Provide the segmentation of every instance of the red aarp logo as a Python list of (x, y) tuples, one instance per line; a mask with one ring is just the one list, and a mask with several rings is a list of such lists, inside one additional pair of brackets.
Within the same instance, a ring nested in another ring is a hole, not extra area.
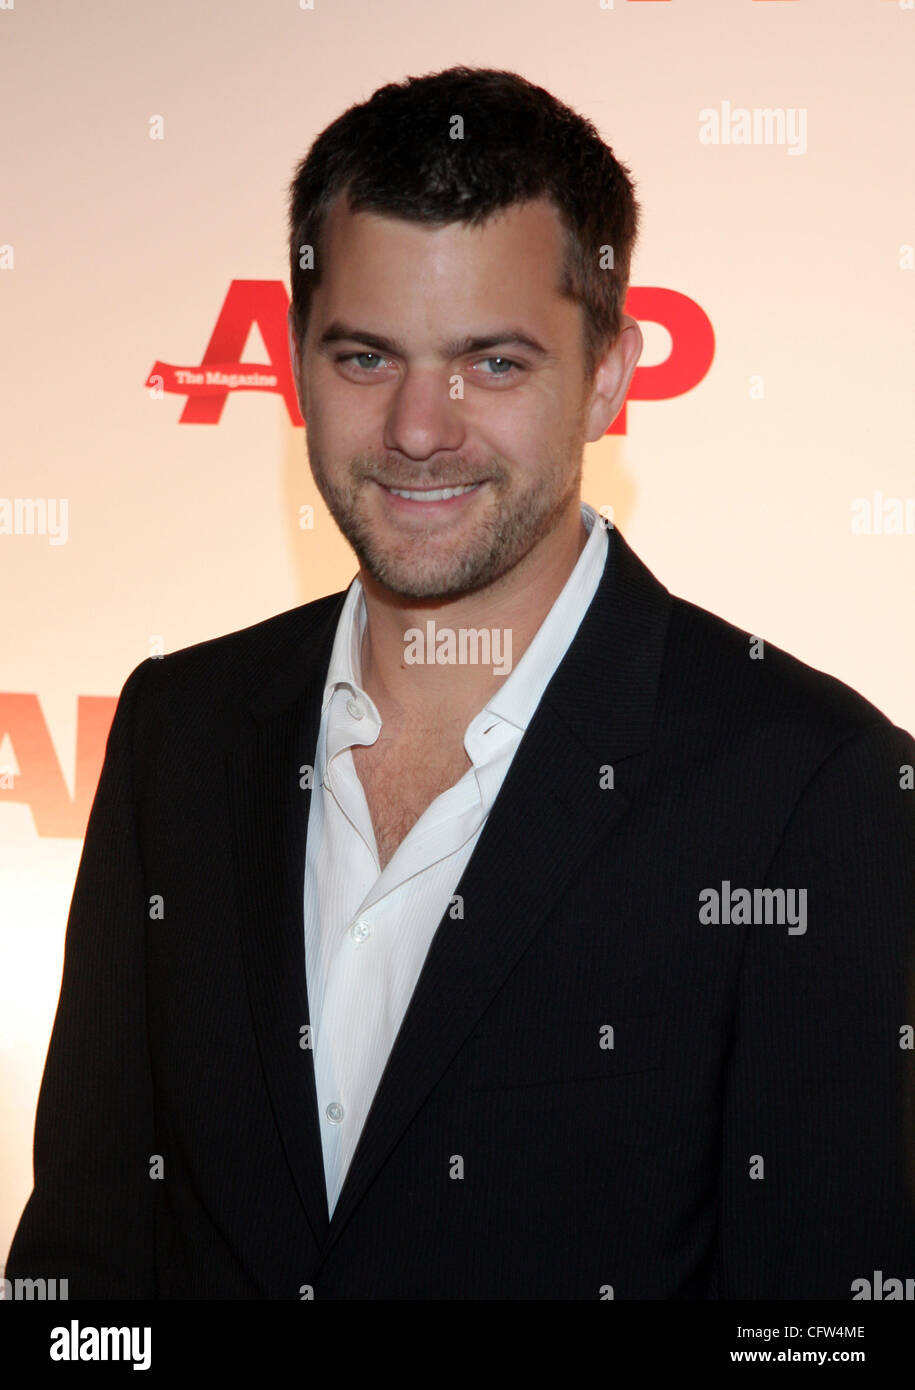
[[(286, 324), (289, 299), (282, 281), (232, 280), (200, 364), (183, 366), (157, 361), (146, 380), (147, 388), (186, 397), (179, 424), (217, 424), (230, 391), (269, 391), (282, 395), (293, 425), (304, 426), (297, 402), (287, 348)], [(631, 288), (624, 308), (636, 320), (659, 323), (671, 334), (672, 350), (662, 363), (635, 369), (625, 405), (606, 433), (625, 434), (629, 401), (670, 399), (693, 389), (706, 376), (714, 356), (715, 341), (711, 321), (696, 302), (676, 291), (657, 287)], [(257, 324), (270, 359), (265, 363), (243, 363), (240, 358), (251, 329)]]

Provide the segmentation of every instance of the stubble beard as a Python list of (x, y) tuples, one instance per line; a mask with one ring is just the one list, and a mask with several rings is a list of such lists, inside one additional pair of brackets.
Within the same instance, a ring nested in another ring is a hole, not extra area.
[[(560, 455), (553, 455), (544, 474), (520, 491), (512, 487), (510, 474), (497, 458), (474, 474), (486, 476), (485, 492), (490, 494), (474, 524), (455, 519), (455, 529), (467, 537), (457, 545), (448, 542), (446, 526), (405, 525), (399, 539), (383, 541), (369, 514), (377, 502), (369, 502), (366, 494), (375, 489), (374, 477), (389, 483), (390, 473), (381, 462), (361, 455), (349, 462), (345, 482), (331, 481), (317, 451), (309, 449), (310, 464), (315, 483), (336, 524), (354, 550), (364, 571), (380, 586), (401, 597), (412, 600), (445, 600), (485, 588), (513, 568), (554, 528), (574, 497), (580, 499), (583, 440), (577, 430)], [(417, 476), (409, 485), (421, 487), (425, 481)], [(450, 477), (463, 471), (455, 466), (447, 471)], [(475, 497), (469, 507), (479, 505)], [(408, 486), (396, 481), (393, 486)]]

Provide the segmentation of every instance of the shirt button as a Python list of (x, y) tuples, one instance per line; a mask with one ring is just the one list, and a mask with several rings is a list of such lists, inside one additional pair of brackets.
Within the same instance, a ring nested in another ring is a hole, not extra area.
[(355, 719), (361, 719), (364, 715), (364, 711), (360, 703), (355, 698), (351, 698), (347, 701), (346, 708), (349, 714)]
[(326, 1108), (326, 1114), (328, 1118), (332, 1123), (337, 1124), (341, 1122), (344, 1116), (344, 1107), (338, 1102), (330, 1102)]
[(352, 938), (357, 944), (362, 942), (370, 936), (372, 932), (372, 927), (370, 923), (364, 919), (360, 919), (351, 926), (350, 933)]

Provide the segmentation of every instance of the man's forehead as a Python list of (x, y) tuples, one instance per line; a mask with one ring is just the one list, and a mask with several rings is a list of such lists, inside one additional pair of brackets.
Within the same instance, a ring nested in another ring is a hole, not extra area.
[(446, 360), (497, 345), (526, 348), (545, 364), (561, 342), (580, 332), (580, 309), (563, 286), (564, 228), (555, 206), (547, 200), (533, 200), (501, 209), (480, 226), (457, 222), (430, 225), (383, 213), (351, 210), (342, 196), (330, 211), (322, 254), (322, 273), (313, 290), (309, 328), (311, 339), (325, 350), (333, 343), (356, 341), (377, 351), (407, 354), (422, 340)]
[(535, 240), (543, 249), (556, 247), (565, 240), (565, 229), (557, 208), (548, 198), (538, 198), (496, 209), (482, 221), (473, 223), (456, 218), (447, 222), (426, 222), (392, 213), (364, 209), (352, 210), (345, 189), (332, 204), (324, 225), (324, 249), (329, 258), (335, 245), (357, 239), (361, 242), (382, 235), (387, 246), (401, 242), (406, 247), (432, 246), (443, 239), (464, 243), (471, 248), (475, 245), (491, 247), (498, 243), (520, 241), (530, 247)]

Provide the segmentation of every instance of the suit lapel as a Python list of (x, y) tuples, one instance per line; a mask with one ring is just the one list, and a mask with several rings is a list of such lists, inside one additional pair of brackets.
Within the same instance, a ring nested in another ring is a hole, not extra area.
[(387, 1157), (559, 899), (565, 885), (583, 868), (594, 845), (621, 820), (630, 802), (621, 792), (600, 789), (600, 767), (634, 755), (648, 746), (669, 611), (670, 597), (616, 532), (611, 535), (608, 560), (594, 599), (532, 718), (455, 892), (463, 898), (464, 920), (452, 920), (447, 911), (439, 923), (371, 1107), (330, 1224), (327, 1251), (334, 1245)]
[(455, 892), (464, 899), (464, 919), (455, 922), (446, 911), (438, 926), (362, 1132), (331, 1223), (328, 1219), (312, 1054), (298, 1045), (308, 1015), (303, 915), (304, 858), (310, 791), (299, 786), (302, 765), (314, 765), (324, 681), (344, 593), (301, 609), (303, 631), (252, 698), (227, 751), (227, 794), (235, 841), (243, 951), (250, 1002), (264, 1073), (289, 1167), (316, 1239), (327, 1251), (334, 1244), (402, 1134), (589, 854), (623, 816), (629, 803), (621, 792), (601, 790), (599, 772), (648, 746), (670, 605), (669, 595), (616, 532), (611, 533), (607, 564), (593, 601), (534, 714)]
[(304, 863), (311, 788), (302, 768), (314, 768), (323, 690), (336, 624), (346, 594), (338, 594), (301, 610), (304, 631), (288, 647), (233, 728), (226, 755), (227, 798), (234, 839), (242, 952), (253, 1022), (263, 1070), (287, 1162), (317, 1243), (322, 1245), (328, 1229), (327, 1202), (311, 1049), (301, 1047), (309, 1021), (304, 944)]

